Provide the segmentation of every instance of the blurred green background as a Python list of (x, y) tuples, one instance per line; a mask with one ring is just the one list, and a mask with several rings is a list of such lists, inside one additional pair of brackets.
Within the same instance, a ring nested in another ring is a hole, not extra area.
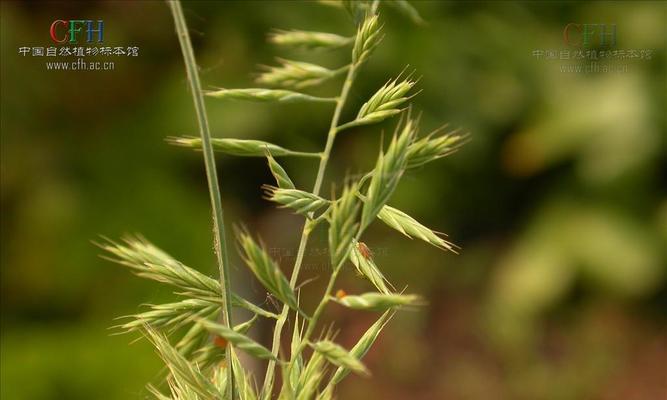
[[(428, 297), (429, 307), (397, 316), (366, 359), (374, 378), (348, 377), (339, 390), (340, 399), (658, 399), (667, 397), (667, 185), (665, 47), (667, 35), (667, 5), (663, 2), (417, 2), (413, 3), (427, 23), (419, 27), (391, 7), (380, 6), (387, 33), (382, 45), (361, 74), (343, 118), (349, 119), (374, 90), (406, 68), (416, 71), (422, 91), (414, 100), (425, 133), (445, 122), (470, 132), (472, 140), (454, 155), (406, 176), (391, 202), (463, 247), (458, 256), (404, 238), (383, 226), (373, 226), (365, 240), (376, 252), (376, 260), (391, 281)], [(138, 232), (186, 263), (214, 276), (207, 189), (200, 154), (165, 144), (165, 136), (197, 133), (180, 53), (167, 7), (161, 1), (47, 2), (1, 2), (1, 176), (2, 180), (1, 313), (1, 398), (6, 399), (128, 399), (145, 397), (144, 384), (161, 379), (161, 363), (148, 344), (129, 335), (111, 336), (115, 317), (136, 312), (140, 303), (155, 303), (174, 298), (170, 291), (99, 258), (100, 251), (91, 242), (104, 235), (114, 238)], [(318, 62), (334, 68), (347, 62), (347, 51), (311, 53), (278, 49), (266, 42), (266, 34), (275, 28), (330, 31), (348, 35), (355, 31), (345, 11), (313, 2), (209, 2), (184, 4), (205, 87), (249, 87), (258, 64), (273, 64), (276, 56)], [(317, 151), (323, 146), (332, 108), (328, 105), (280, 105), (219, 102), (207, 102), (213, 133), (218, 136), (261, 139), (304, 151)], [(295, 253), (301, 219), (262, 200), (260, 185), (272, 181), (263, 160), (219, 156), (223, 199), (229, 223), (246, 225), (258, 232), (269, 246)], [(43, 58), (19, 56), (20, 46), (50, 46), (48, 30), (52, 20), (78, 17), (105, 20), (105, 45), (140, 46), (140, 57), (119, 59), (114, 71), (46, 71)], [(569, 22), (617, 24), (617, 49), (653, 49), (651, 60), (627, 60), (627, 73), (561, 73), (562, 61), (535, 58), (534, 50), (569, 49), (563, 42), (563, 28)], [(380, 128), (393, 129), (391, 125), (351, 130), (339, 136), (325, 186), (372, 167), (380, 140)], [(331, 307), (328, 317), (336, 320), (340, 342), (350, 347), (374, 316)], [(263, 302), (265, 295), (234, 255), (233, 285), (247, 296)], [(312, 161), (286, 160), (284, 164), (298, 186), (311, 188), (316, 167)], [(303, 279), (322, 277), (323, 232), (313, 239)], [(338, 285), (351, 293), (367, 287), (350, 269)], [(322, 293), (323, 278), (304, 287), (304, 305)], [(260, 325), (251, 332), (262, 344), (270, 342), (270, 325)], [(335, 94), (339, 81), (314, 92)], [(280, 260), (287, 271), (294, 260), (288, 256)]]

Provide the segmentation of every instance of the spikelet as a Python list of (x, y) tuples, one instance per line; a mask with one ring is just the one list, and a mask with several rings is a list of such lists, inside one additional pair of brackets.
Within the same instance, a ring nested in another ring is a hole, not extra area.
[[(264, 141), (256, 140), (225, 138), (212, 138), (211, 143), (215, 151), (231, 155), (245, 157), (265, 157), (267, 150), (275, 157), (289, 156), (312, 157), (319, 157), (319, 153), (310, 153), (290, 150), (274, 144)], [(201, 139), (193, 137), (167, 137), (167, 142), (171, 144), (183, 147), (191, 148), (199, 150), (202, 144)]]
[(276, 67), (265, 67), (266, 71), (262, 72), (255, 81), (263, 85), (278, 86), (296, 89), (300, 89), (313, 86), (318, 85), (346, 71), (346, 67), (336, 70), (332, 70), (315, 64), (304, 62), (283, 59), (279, 59), (281, 65)]
[(393, 193), (398, 184), (407, 164), (407, 150), (414, 136), (416, 128), (413, 120), (407, 117), (400, 134), (394, 135), (388, 149), (384, 154), (380, 154), (376, 163), (366, 195), (366, 197), (362, 212), (361, 226), (361, 230), (365, 229), (375, 218), (385, 204)]
[(408, 150), (408, 169), (417, 168), (422, 166), (427, 163), (440, 159), (456, 151), (459, 147), (465, 143), (466, 135), (461, 135), (458, 130), (440, 135), (438, 134), (445, 129), (445, 125), (426, 136), (412, 143)]
[(236, 348), (240, 349), (255, 357), (262, 359), (269, 359), (278, 360), (273, 355), (270, 350), (259, 344), (245, 335), (238, 332), (223, 325), (207, 320), (198, 320), (199, 325), (200, 324), (211, 333), (221, 336), (229, 342)]
[(448, 250), (456, 253), (456, 246), (440, 237), (438, 233), (423, 225), (407, 214), (390, 206), (384, 205), (378, 215), (378, 218), (386, 224), (409, 238), (418, 238), (439, 248)]
[(170, 344), (166, 337), (150, 328), (146, 328), (145, 331), (147, 337), (158, 351), (168, 368), (172, 377), (181, 387), (195, 393), (203, 398), (208, 398), (215, 399), (220, 398), (220, 394), (217, 390), (201, 372), (196, 365), (189, 362)]
[[(393, 315), (392, 311), (386, 311), (362, 336), (354, 347), (350, 351), (351, 355), (360, 360), (364, 357), (376, 340), (384, 327), (392, 317)], [(330, 387), (340, 382), (351, 371), (344, 367), (339, 367), (336, 371), (331, 380)]]
[[(193, 297), (213, 303), (221, 304), (221, 295), (220, 282), (198, 271), (179, 262), (165, 252), (141, 237), (126, 237), (122, 244), (108, 240), (98, 246), (117, 258), (109, 258), (110, 260), (129, 267), (138, 276), (177, 287), (185, 292), (179, 294)], [(276, 314), (267, 311), (253, 304), (232, 292), (232, 305), (244, 308), (256, 314), (269, 318), (277, 318)]]
[(311, 344), (311, 347), (318, 353), (322, 354), (328, 361), (337, 366), (341, 366), (359, 374), (368, 376), (370, 373), (366, 367), (360, 361), (341, 346), (329, 340), (323, 340)]
[(381, 33), (382, 27), (379, 22), (377, 15), (368, 15), (358, 29), (355, 39), (352, 56), (352, 60), (354, 64), (360, 64), (367, 60), (370, 54), (382, 39)]
[(191, 321), (195, 318), (200, 318), (219, 310), (221, 303), (213, 303), (207, 300), (195, 299), (187, 299), (179, 302), (153, 305), (151, 305), (151, 310), (130, 316), (133, 320), (118, 327), (126, 331), (134, 331), (139, 330), (147, 325), (155, 329), (159, 328), (168, 329), (176, 329)]
[(269, 168), (277, 183), (278, 187), (285, 189), (294, 189), (295, 185), (294, 184), (285, 170), (273, 157), (268, 148), (266, 152), (267, 161)]
[(361, 107), (356, 118), (354, 120), (339, 126), (336, 130), (341, 131), (352, 127), (378, 123), (388, 118), (395, 116), (404, 110), (398, 107), (411, 98), (406, 96), (408, 91), (414, 86), (415, 82), (409, 79), (404, 79), (399, 82), (397, 77), (383, 86), (365, 103)]
[(333, 297), (331, 299), (346, 307), (359, 310), (376, 311), (383, 311), (398, 307), (423, 305), (424, 303), (423, 299), (417, 295), (409, 295), (393, 293), (394, 294), (384, 294), (373, 292), (357, 295), (348, 295), (341, 298)]
[(336, 34), (321, 32), (294, 30), (279, 30), (269, 34), (269, 41), (275, 44), (283, 46), (298, 47), (313, 49), (319, 48), (332, 49), (338, 48), (352, 43), (353, 38), (341, 36)]
[(240, 89), (222, 89), (206, 92), (207, 96), (216, 98), (225, 99), (261, 102), (281, 102), (285, 103), (308, 102), (336, 102), (336, 98), (330, 98), (318, 97), (287, 90), (256, 88), (244, 88)]
[(265, 288), (277, 298), (295, 310), (299, 311), (295, 294), (289, 283), (276, 262), (270, 258), (264, 249), (254, 241), (248, 233), (244, 231), (240, 231), (238, 235), (238, 240), (243, 252), (243, 258), (246, 264), (251, 270), (258, 280), (262, 283)]
[(311, 193), (295, 189), (287, 189), (279, 188), (269, 185), (263, 185), (266, 197), (269, 200), (277, 203), (284, 207), (293, 209), (296, 213), (301, 214), (306, 216), (310, 213), (315, 212), (328, 205), (328, 201)]
[(340, 199), (332, 203), (329, 219), (329, 248), (332, 268), (339, 268), (343, 261), (347, 258), (349, 251), (352, 246), (352, 240), (357, 228), (357, 216), (359, 207), (359, 203), (356, 194), (355, 196), (356, 188), (347, 186), (344, 190)]
[(350, 253), (350, 260), (357, 269), (358, 272), (365, 277), (382, 293), (391, 293), (386, 283), (386, 279), (375, 263), (372, 257), (372, 254), (368, 254), (361, 249), (367, 248), (363, 242), (354, 241), (352, 249)]

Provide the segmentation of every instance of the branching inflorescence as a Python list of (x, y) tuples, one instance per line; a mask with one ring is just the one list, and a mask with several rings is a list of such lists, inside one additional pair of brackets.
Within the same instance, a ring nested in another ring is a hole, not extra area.
[[(415, 82), (408, 77), (391, 79), (366, 101), (351, 122), (340, 122), (341, 114), (358, 73), (382, 39), (382, 28), (376, 10), (378, 3), (343, 1), (342, 5), (360, 19), (354, 37), (346, 37), (331, 33), (292, 30), (274, 32), (269, 40), (277, 45), (313, 49), (327, 49), (351, 46), (350, 64), (332, 69), (310, 63), (281, 59), (277, 67), (265, 67), (256, 82), (275, 88), (220, 89), (205, 94), (214, 99), (271, 102), (321, 102), (335, 105), (324, 149), (319, 154), (292, 150), (263, 141), (210, 137), (204, 108), (197, 98), (203, 94), (196, 77), (196, 67), (180, 4), (170, 2), (190, 79), (201, 128), (201, 137), (177, 137), (167, 139), (171, 144), (203, 150), (208, 174), (215, 172), (214, 160), (206, 155), (215, 150), (228, 155), (265, 158), (276, 182), (263, 186), (267, 199), (304, 217), (305, 221), (295, 263), (289, 280), (259, 241), (244, 228), (236, 233), (241, 258), (255, 277), (273, 297), (284, 305), (278, 315), (237, 295), (230, 288), (224, 243), (224, 227), (217, 182), (208, 181), (216, 219), (214, 225), (221, 279), (214, 279), (179, 262), (142, 238), (128, 238), (121, 242), (107, 241), (101, 245), (112, 259), (130, 268), (135, 274), (173, 287), (182, 300), (172, 303), (152, 305), (149, 310), (129, 317), (129, 321), (119, 326), (122, 331), (141, 331), (156, 348), (168, 368), (169, 396), (150, 386), (150, 392), (160, 399), (333, 399), (335, 386), (349, 373), (370, 374), (362, 359), (397, 310), (424, 304), (421, 296), (397, 292), (376, 264), (372, 254), (361, 240), (367, 228), (377, 219), (409, 238), (417, 238), (443, 250), (456, 251), (454, 245), (404, 212), (387, 204), (405, 172), (450, 154), (462, 144), (464, 137), (456, 132), (444, 133), (444, 128), (417, 139), (418, 121), (405, 109)], [(319, 195), (336, 136), (342, 131), (353, 127), (374, 124), (403, 113), (386, 150), (381, 149), (373, 169), (356, 181), (349, 179), (337, 197), (328, 199)], [(311, 233), (318, 224), (327, 225), (331, 273), (322, 298), (310, 314), (298, 301), (299, 273)], [(332, 302), (351, 309), (381, 312), (380, 316), (349, 351), (336, 343), (330, 331), (315, 333), (327, 304)], [(277, 157), (311, 157), (320, 161), (312, 191), (298, 188), (278, 161)], [(376, 291), (352, 295), (340, 290), (334, 293), (336, 280), (345, 265), (351, 265), (375, 287)], [(247, 333), (259, 317), (275, 320), (272, 347), (268, 348), (253, 340)], [(261, 387), (238, 360), (237, 350), (269, 362)], [(298, 91), (345, 75), (340, 93), (334, 97), (317, 97)], [(280, 346), (282, 330), (288, 319), (293, 320), (289, 358)], [(230, 307), (244, 308), (254, 316), (248, 320), (232, 325)], [(406, 1), (394, 1), (395, 5), (415, 20), (422, 20)], [(281, 387), (274, 391), (276, 370), (281, 372)], [(179, 340), (169, 339), (179, 334)]]

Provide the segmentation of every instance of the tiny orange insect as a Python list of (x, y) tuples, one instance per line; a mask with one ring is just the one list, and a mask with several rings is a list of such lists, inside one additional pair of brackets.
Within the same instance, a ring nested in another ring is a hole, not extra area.
[(361, 242), (358, 242), (357, 247), (362, 256), (368, 260), (371, 260), (373, 256), (372, 252), (365, 243)]
[(336, 298), (341, 299), (348, 295), (347, 294), (344, 290), (340, 289), (336, 292)]
[(214, 339), (214, 344), (219, 347), (224, 349), (227, 345), (227, 340), (224, 338), (220, 336), (216, 336)]

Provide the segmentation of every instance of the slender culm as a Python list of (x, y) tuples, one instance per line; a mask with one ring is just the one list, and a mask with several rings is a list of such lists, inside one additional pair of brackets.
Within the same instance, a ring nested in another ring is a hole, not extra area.
[[(206, 173), (212, 208), (213, 227), (215, 251), (219, 270), (221, 297), (221, 305), (223, 324), (228, 327), (232, 327), (231, 295), (230, 274), (228, 256), (226, 245), (224, 218), (221, 197), (213, 148), (211, 142), (211, 136), (195, 57), (181, 5), (179, 0), (169, 0), (168, 4), (172, 12), (176, 30), (182, 51), (199, 126)], [(234, 381), (233, 366), (229, 362), (227, 366), (228, 376), (228, 397), (233, 398), (234, 390)], [(231, 344), (227, 343), (227, 351), (231, 351)]]

